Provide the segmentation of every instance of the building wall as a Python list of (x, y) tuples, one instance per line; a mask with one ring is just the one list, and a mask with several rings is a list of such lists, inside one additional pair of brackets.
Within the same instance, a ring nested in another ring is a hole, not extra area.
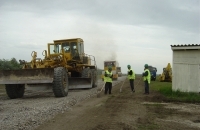
[(173, 73), (172, 84), (172, 88), (174, 91), (179, 90), (185, 92), (200, 92), (200, 50), (181, 50), (177, 51), (173, 51)]

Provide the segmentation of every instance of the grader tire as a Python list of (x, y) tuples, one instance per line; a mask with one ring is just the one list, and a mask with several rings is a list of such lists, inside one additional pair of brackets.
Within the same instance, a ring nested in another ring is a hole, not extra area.
[(6, 92), (9, 98), (11, 99), (22, 98), (24, 96), (25, 88), (25, 84), (6, 84), (5, 86)]
[(55, 97), (64, 97), (68, 95), (68, 91), (69, 87), (68, 82), (68, 77), (66, 69), (63, 67), (58, 67), (54, 69), (54, 77), (53, 86), (53, 90)]
[(92, 69), (93, 82), (92, 86), (93, 88), (97, 87), (97, 70), (96, 69)]

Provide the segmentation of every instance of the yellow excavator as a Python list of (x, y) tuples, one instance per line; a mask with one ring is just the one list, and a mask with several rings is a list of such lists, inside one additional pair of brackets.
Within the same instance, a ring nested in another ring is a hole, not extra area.
[(171, 65), (172, 64), (168, 63), (167, 67), (163, 68), (163, 72), (162, 73), (159, 77), (159, 81), (162, 82), (172, 82), (172, 70)]
[(12, 99), (19, 98), (23, 97), (25, 90), (25, 85), (33, 86), (51, 85), (55, 97), (62, 97), (67, 96), (69, 89), (92, 88), (97, 86), (97, 68), (95, 58), (94, 56), (85, 54), (84, 49), (84, 43), (83, 39), (79, 38), (74, 38), (72, 39), (54, 40), (54, 43), (47, 43), (48, 50), (44, 50), (41, 54), (45, 57), (42, 59), (37, 57), (37, 52), (34, 51), (31, 53), (32, 59), (29, 63), (23, 60), (19, 60), (21, 65), (23, 65), (23, 68), (19, 70), (0, 70), (0, 84), (5, 84), (6, 91), (8, 96)]

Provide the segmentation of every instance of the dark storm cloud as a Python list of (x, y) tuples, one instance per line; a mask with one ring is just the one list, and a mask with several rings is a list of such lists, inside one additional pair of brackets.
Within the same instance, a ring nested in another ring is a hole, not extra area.
[[(200, 33), (200, 1), (198, 0), (138, 0), (89, 0), (85, 1), (81, 0), (73, 0), (75, 1), (63, 0), (54, 1), (44, 0), (31, 1), (23, 0), (11, 0), (9, 1), (1, 1), (0, 6), (1, 10), (20, 11), (30, 12), (35, 13), (42, 16), (55, 14), (68, 11), (76, 12), (77, 14), (82, 15), (89, 17), (95, 21), (106, 21), (112, 23), (134, 25), (154, 25), (167, 27), (189, 32), (194, 33)], [(67, 16), (62, 17), (68, 17)]]

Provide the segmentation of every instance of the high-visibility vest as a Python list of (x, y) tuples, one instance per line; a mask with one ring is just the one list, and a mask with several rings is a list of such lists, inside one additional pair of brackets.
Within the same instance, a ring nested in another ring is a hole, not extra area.
[(144, 74), (147, 70), (148, 74), (148, 75), (143, 77), (143, 80), (146, 81), (147, 80), (150, 85), (151, 77), (149, 69), (145, 69)]
[(128, 79), (135, 79), (135, 74), (133, 70), (131, 69), (127, 71), (129, 72), (128, 73), (132, 70), (132, 75), (128, 75)]
[(112, 84), (112, 78), (109, 77), (110, 74), (111, 77), (112, 73), (111, 71), (110, 73), (107, 69), (105, 72), (108, 76), (108, 77), (104, 76), (104, 82), (111, 82)]

